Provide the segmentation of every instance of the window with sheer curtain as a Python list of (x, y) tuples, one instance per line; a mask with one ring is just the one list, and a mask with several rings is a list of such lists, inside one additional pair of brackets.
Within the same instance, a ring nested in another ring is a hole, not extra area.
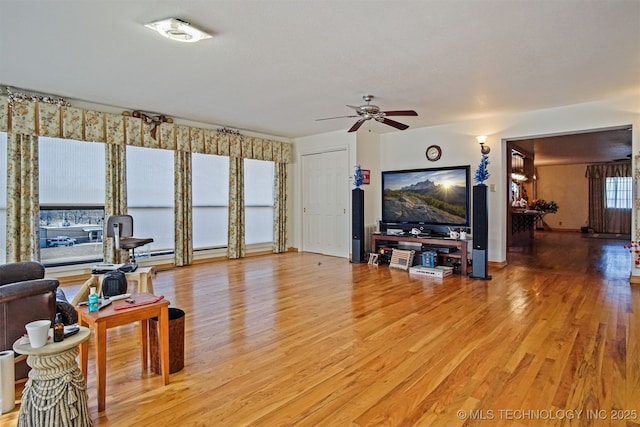
[(605, 201), (607, 209), (632, 209), (632, 177), (607, 177), (605, 184), (605, 192), (606, 196)]
[(619, 234), (631, 234), (631, 209), (633, 204), (632, 191), (632, 177), (607, 177), (605, 181), (605, 214), (606, 228), (608, 232)]
[(597, 233), (626, 234), (631, 234), (631, 215), (633, 203), (632, 182), (632, 172), (630, 162), (614, 163), (588, 165), (585, 176), (589, 179), (589, 227)]

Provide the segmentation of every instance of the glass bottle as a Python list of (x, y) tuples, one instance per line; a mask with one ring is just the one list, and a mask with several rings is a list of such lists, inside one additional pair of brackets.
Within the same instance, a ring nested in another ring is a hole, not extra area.
[(53, 338), (54, 342), (60, 342), (64, 340), (64, 325), (62, 321), (61, 314), (57, 313), (55, 317), (55, 320), (53, 330)]

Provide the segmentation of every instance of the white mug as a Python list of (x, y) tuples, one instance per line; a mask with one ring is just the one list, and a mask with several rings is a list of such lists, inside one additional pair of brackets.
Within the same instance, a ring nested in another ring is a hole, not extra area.
[(51, 324), (51, 320), (40, 320), (27, 323), (25, 327), (32, 348), (38, 348), (44, 346), (47, 342), (49, 330)]

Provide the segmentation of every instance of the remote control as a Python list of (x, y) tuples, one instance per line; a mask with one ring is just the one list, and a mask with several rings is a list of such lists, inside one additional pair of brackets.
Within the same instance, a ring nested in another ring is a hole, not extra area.
[(68, 326), (64, 326), (64, 338), (66, 338), (75, 334), (78, 332), (79, 332), (80, 328), (76, 325), (70, 325)]

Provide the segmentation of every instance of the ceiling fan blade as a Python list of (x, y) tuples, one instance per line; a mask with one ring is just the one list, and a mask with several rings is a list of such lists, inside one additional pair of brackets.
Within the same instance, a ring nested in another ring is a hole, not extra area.
[(405, 130), (405, 129), (409, 128), (409, 126), (390, 119), (384, 118), (378, 121), (380, 121), (383, 123), (401, 130)]
[(346, 116), (340, 116), (324, 118), (316, 119), (316, 121), (328, 120), (342, 118), (353, 118), (360, 117), (357, 115), (350, 115)]
[(360, 119), (347, 131), (349, 132), (353, 132), (357, 131), (366, 120), (362, 119)]
[(416, 112), (412, 110), (398, 110), (394, 111), (384, 111), (383, 113), (387, 116), (418, 116), (417, 112)]

